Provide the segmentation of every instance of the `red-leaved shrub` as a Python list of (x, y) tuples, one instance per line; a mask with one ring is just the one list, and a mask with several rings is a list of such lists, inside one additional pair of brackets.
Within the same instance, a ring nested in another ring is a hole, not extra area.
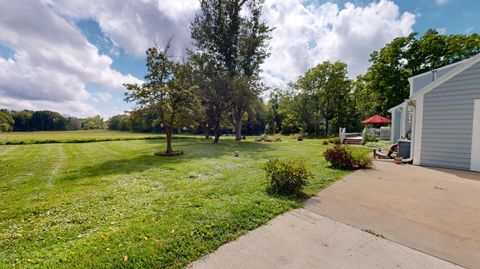
[(371, 159), (369, 156), (361, 154), (352, 155), (352, 154), (347, 147), (340, 145), (336, 145), (332, 148), (328, 148), (324, 153), (324, 158), (329, 162), (333, 168), (348, 169), (371, 168), (373, 164)]

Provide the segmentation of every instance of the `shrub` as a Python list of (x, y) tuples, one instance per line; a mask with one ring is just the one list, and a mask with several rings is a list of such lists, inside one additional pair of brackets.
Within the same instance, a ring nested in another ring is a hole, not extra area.
[(328, 145), (329, 144), (328, 140), (323, 140), (322, 143), (324, 145)]
[(347, 149), (345, 146), (337, 145), (332, 148), (327, 149), (324, 153), (324, 156), (327, 161), (330, 162), (333, 168), (348, 169), (353, 169), (353, 158), (351, 154)]
[(362, 168), (369, 169), (373, 167), (373, 163), (372, 159), (369, 155), (358, 153), (356, 154), (352, 154), (352, 157), (355, 164), (358, 165), (358, 168)]
[(259, 142), (280, 142), (282, 141), (280, 137), (273, 136), (269, 136), (263, 135), (258, 138), (254, 140), (256, 141)]
[(364, 140), (364, 144), (368, 142), (377, 142), (380, 140), (378, 139), (373, 135), (368, 132), (366, 132), (365, 135)]
[(328, 139), (328, 142), (336, 145), (340, 145), (341, 143), (340, 139), (339, 137), (336, 137)]
[(308, 181), (312, 176), (311, 172), (309, 171), (303, 163), (296, 161), (285, 161), (274, 159), (270, 160), (265, 164), (264, 169), (266, 172), (267, 178), (270, 182), (271, 189), (274, 193), (290, 195), (297, 195), (301, 193), (303, 187), (307, 185)]
[(324, 156), (327, 161), (330, 162), (333, 168), (348, 169), (371, 168), (373, 164), (372, 160), (368, 155), (360, 154), (353, 154), (349, 151), (347, 147), (341, 145), (337, 145), (332, 148), (328, 149), (324, 152)]

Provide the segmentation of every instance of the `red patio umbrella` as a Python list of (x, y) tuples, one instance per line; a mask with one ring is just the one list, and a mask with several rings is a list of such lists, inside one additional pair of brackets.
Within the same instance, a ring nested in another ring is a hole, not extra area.
[(375, 115), (375, 116), (369, 118), (363, 121), (362, 122), (362, 123), (367, 124), (386, 124), (391, 122), (391, 120), (387, 118), (383, 117), (379, 115)]

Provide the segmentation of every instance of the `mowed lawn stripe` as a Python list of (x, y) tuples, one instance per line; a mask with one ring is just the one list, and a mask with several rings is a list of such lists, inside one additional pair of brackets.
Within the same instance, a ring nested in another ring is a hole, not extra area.
[(6, 154), (7, 153), (12, 150), (16, 148), (16, 146), (0, 146), (0, 155)]
[[(249, 141), (237, 142), (225, 139), (218, 145), (192, 139), (175, 140), (174, 148), (186, 151), (184, 155), (171, 158), (161, 158), (153, 156), (154, 152), (165, 148), (164, 140), (144, 140), (70, 144), (51, 144), (19, 146), (7, 154), (0, 156), (0, 167), (4, 172), (0, 177), (1, 190), (0, 209), (0, 267), (36, 267), (67, 268), (77, 267), (114, 268), (180, 268), (225, 243), (265, 223), (275, 216), (289, 209), (301, 206), (302, 200), (270, 195), (266, 191), (268, 184), (261, 166), (270, 158), (303, 159), (316, 176), (306, 189), (306, 193), (314, 193), (349, 172), (327, 168), (328, 164), (323, 160), (322, 153), (328, 147), (315, 140), (297, 141), (288, 139), (280, 143), (260, 143)], [(234, 156), (235, 151), (240, 153), (239, 157)]]

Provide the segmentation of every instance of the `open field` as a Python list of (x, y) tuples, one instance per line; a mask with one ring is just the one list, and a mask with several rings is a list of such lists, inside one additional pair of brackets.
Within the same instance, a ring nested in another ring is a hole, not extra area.
[(166, 136), (158, 134), (138, 133), (123, 131), (95, 130), (80, 130), (76, 131), (57, 131), (19, 132), (0, 133), (0, 145), (32, 144), (53, 143), (72, 143), (91, 142), (108, 141), (131, 140), (153, 139), (162, 138)]
[[(174, 142), (174, 147), (185, 151), (185, 156), (165, 158), (154, 157), (152, 153), (164, 148), (164, 140), (137, 140), (71, 144), (9, 145), (0, 146), (0, 255), (0, 268), (20, 267), (79, 268), (180, 268), (218, 247), (263, 224), (277, 215), (290, 209), (302, 206), (302, 201), (268, 194), (266, 190), (267, 186), (262, 165), (270, 158), (293, 158), (300, 159), (310, 166), (315, 176), (305, 191), (310, 196), (350, 172), (329, 168), (321, 153), (329, 146), (322, 145), (321, 140), (308, 140), (300, 142), (291, 139), (278, 143), (236, 142), (232, 140), (223, 140), (217, 146), (203, 140), (181, 139)], [(355, 148), (356, 151), (369, 152), (369, 149)], [(234, 150), (240, 152), (238, 159), (233, 156)]]

